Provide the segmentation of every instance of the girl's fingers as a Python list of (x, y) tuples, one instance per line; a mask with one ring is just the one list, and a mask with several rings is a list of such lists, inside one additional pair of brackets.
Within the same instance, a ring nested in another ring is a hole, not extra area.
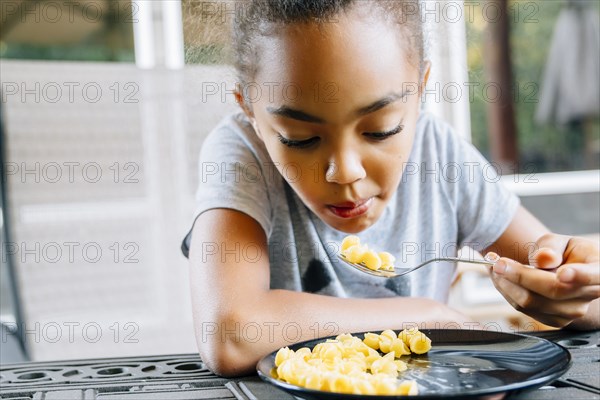
[(577, 298), (591, 300), (600, 297), (600, 275), (597, 264), (569, 264), (559, 268), (558, 273), (538, 269), (523, 265), (513, 260), (505, 258), (501, 258), (493, 267), (494, 274), (502, 277), (518, 286), (547, 298), (547, 299), (560, 300), (576, 299)]
[(564, 254), (564, 263), (578, 263), (587, 264), (598, 263), (600, 260), (600, 251), (598, 243), (586, 238), (574, 237), (569, 240), (567, 248)]
[(504, 297), (512, 307), (519, 311), (520, 311), (524, 308), (520, 304), (526, 304), (527, 300), (530, 296), (531, 292), (524, 288), (513, 283), (499, 275), (492, 273), (492, 278), (494, 285), (498, 290)]
[(530, 265), (524, 265), (508, 258), (499, 258), (491, 269), (494, 285), (514, 308), (527, 314), (539, 321), (552, 326), (562, 327), (574, 320), (586, 315), (591, 301), (600, 298), (600, 268), (598, 247), (594, 242), (584, 239), (552, 234), (548, 234), (541, 237), (536, 243), (536, 249), (529, 254)]
[(567, 324), (571, 321), (582, 317), (587, 313), (590, 303), (580, 299), (553, 301), (527, 290), (504, 278), (498, 275), (493, 275), (494, 284), (512, 306), (517, 310), (525, 313), (544, 323), (554, 326), (563, 326)]
[(552, 234), (545, 234), (536, 241), (536, 246), (529, 252), (529, 264), (537, 268), (544, 269), (553, 269), (559, 267), (563, 262), (564, 255), (569, 243), (570, 237), (562, 235)]
[(586, 264), (580, 264), (575, 263), (571, 264), (567, 264), (559, 268), (556, 273), (559, 281), (563, 283), (582, 286), (587, 285), (600, 285), (600, 263)]
[(546, 325), (557, 328), (561, 328), (565, 327), (570, 324), (574, 320), (565, 318), (555, 315), (551, 315), (539, 313), (534, 313), (528, 312), (527, 315), (540, 322)]

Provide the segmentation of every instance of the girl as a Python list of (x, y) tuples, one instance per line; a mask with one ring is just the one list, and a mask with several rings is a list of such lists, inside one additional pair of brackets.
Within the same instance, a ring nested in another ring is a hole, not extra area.
[[(420, 111), (421, 94), (431, 69), (424, 56), (422, 25), (416, 4), (405, 1), (300, 0), (263, 1), (255, 0), (244, 3), (244, 12), (236, 16), (234, 34), (239, 89), (236, 96), (242, 112), (225, 118), (205, 140), (201, 154), (202, 174), (198, 195), (198, 215), (191, 234), (190, 269), (196, 336), (201, 357), (216, 373), (229, 376), (252, 372), (259, 357), (290, 343), (338, 333), (385, 329), (409, 323), (433, 327), (472, 326), (466, 317), (445, 305), (456, 266), (447, 264), (432, 264), (401, 278), (388, 280), (362, 274), (336, 260), (339, 243), (348, 234), (359, 234), (363, 242), (396, 255), (396, 265), (411, 265), (436, 256), (453, 256), (464, 244), (484, 253), (492, 250), (502, 256), (490, 272), (495, 285), (513, 306), (546, 324), (555, 326), (598, 327), (600, 286), (599, 250), (592, 242), (553, 234), (518, 204), (518, 198), (500, 187), (485, 170), (485, 161), (473, 147), (459, 139), (446, 124)], [(452, 176), (439, 172), (452, 165)]]

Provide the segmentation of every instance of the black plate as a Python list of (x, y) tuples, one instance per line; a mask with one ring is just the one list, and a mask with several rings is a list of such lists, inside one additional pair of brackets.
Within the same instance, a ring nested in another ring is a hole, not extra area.
[[(474, 330), (422, 330), (432, 341), (432, 349), (425, 355), (415, 355), (401, 358), (408, 363), (408, 370), (400, 375), (400, 379), (415, 379), (419, 387), (419, 398), (478, 397), (487, 397), (491, 395), (500, 395), (534, 389), (554, 381), (568, 370), (571, 364), (571, 354), (563, 347), (544, 339), (526, 335)], [(392, 399), (415, 398), (415, 396), (371, 396), (342, 394), (308, 389), (286, 383), (275, 378), (274, 363), (276, 351), (259, 360), (257, 367), (258, 374), (264, 380), (296, 396), (306, 399)], [(304, 347), (312, 348), (318, 343), (329, 338), (322, 338), (296, 344), (288, 347), (294, 350)], [(352, 334), (362, 339), (365, 332)]]

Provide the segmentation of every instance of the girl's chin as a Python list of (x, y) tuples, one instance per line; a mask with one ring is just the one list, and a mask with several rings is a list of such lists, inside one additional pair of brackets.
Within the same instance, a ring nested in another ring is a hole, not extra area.
[(343, 219), (334, 217), (330, 214), (324, 219), (322, 218), (328, 225), (337, 230), (349, 234), (357, 234), (367, 229), (374, 224), (376, 220), (372, 220), (372, 218), (365, 216), (349, 219)]

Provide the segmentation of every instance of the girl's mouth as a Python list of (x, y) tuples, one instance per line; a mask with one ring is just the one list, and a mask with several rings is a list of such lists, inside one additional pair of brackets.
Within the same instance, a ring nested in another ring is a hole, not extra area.
[(369, 208), (372, 203), (373, 197), (369, 198), (352, 202), (347, 202), (339, 203), (327, 206), (330, 211), (335, 215), (342, 218), (353, 218), (362, 215), (367, 212)]

